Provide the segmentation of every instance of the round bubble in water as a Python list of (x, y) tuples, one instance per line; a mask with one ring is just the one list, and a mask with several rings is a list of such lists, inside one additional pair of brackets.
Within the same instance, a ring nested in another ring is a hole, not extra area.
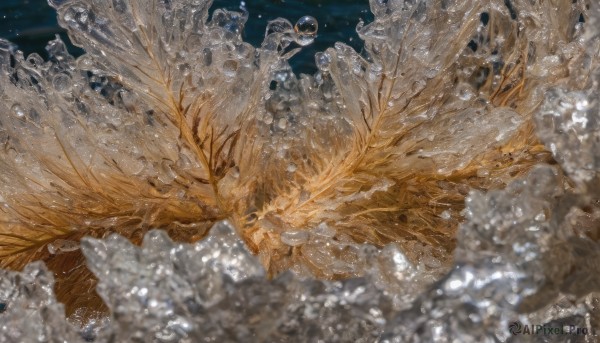
[(318, 23), (316, 19), (314, 17), (310, 16), (304, 16), (298, 20), (294, 27), (296, 33), (304, 35), (316, 35), (318, 30)]
[(298, 20), (294, 27), (296, 33), (298, 38), (297, 43), (301, 45), (307, 45), (313, 42), (317, 34), (318, 30), (318, 22), (314, 17), (310, 16), (304, 16)]
[(53, 77), (52, 84), (55, 89), (59, 92), (66, 92), (70, 90), (71, 88), (71, 79), (68, 74), (63, 73), (59, 73)]

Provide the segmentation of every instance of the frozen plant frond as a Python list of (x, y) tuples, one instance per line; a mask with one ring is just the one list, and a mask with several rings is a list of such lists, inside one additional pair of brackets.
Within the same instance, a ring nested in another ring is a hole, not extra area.
[[(69, 55), (60, 39), (48, 43), (49, 61), (35, 54), (25, 56), (7, 41), (0, 42), (0, 267), (18, 269), (39, 258), (56, 274), (56, 297), (67, 304), (68, 312), (100, 307), (92, 291), (96, 284), (77, 245), (84, 235), (100, 240), (115, 232), (139, 245), (149, 229), (164, 228), (173, 239), (186, 242), (200, 241), (217, 221), (229, 220), (272, 278), (289, 269), (301, 275), (332, 279), (364, 276), (366, 268), (360, 243), (381, 247), (393, 242), (431, 283), (451, 266), (458, 224), (464, 221), (465, 198), (470, 190), (500, 190), (541, 163), (561, 162), (572, 178), (568, 157), (555, 156), (551, 129), (542, 128), (539, 140), (534, 127), (534, 115), (541, 109), (546, 90), (559, 86), (574, 92), (591, 87), (587, 77), (597, 64), (597, 55), (588, 47), (594, 39), (584, 35), (586, 1), (470, 0), (370, 0), (374, 21), (356, 27), (366, 46), (362, 54), (341, 43), (315, 56), (319, 73), (297, 77), (286, 61), (313, 38), (316, 28), (307, 17), (296, 26), (283, 18), (271, 21), (260, 48), (244, 42), (241, 36), (248, 13), (216, 10), (209, 19), (210, 0), (50, 0), (72, 41), (87, 52), (77, 59)], [(566, 187), (572, 181), (558, 172), (556, 184)], [(98, 277), (104, 273), (92, 264), (91, 268)]]
[[(556, 7), (515, 0), (510, 7), (503, 1), (395, 1), (385, 2), (371, 1), (375, 22), (357, 27), (359, 34), (365, 41), (366, 53), (362, 55), (340, 43), (315, 57), (320, 71), (313, 86), (323, 90), (327, 112), (343, 118), (351, 132), (342, 140), (336, 131), (310, 142), (311, 146), (297, 142), (308, 159), (294, 158), (298, 153), (289, 155), (297, 169), (292, 183), (285, 179), (270, 192), (268, 200), (257, 212), (257, 222), (244, 230), (255, 250), (263, 251), (268, 247), (274, 251), (263, 255), (266, 264), (275, 270), (284, 270), (297, 263), (312, 266), (314, 272), (332, 276), (331, 268), (312, 258), (311, 247), (303, 246), (292, 249), (280, 242), (279, 235), (289, 229), (298, 230), (326, 223), (342, 236), (379, 245), (391, 242), (419, 241), (442, 249), (437, 252), (446, 258), (454, 246), (454, 234), (468, 189), (499, 189), (538, 163), (552, 160), (533, 132), (532, 115), (539, 107), (546, 88), (569, 77), (569, 65), (582, 57), (581, 25), (578, 21), (584, 10), (583, 3), (557, 2)], [(310, 125), (302, 137), (311, 137), (312, 129)], [(307, 109), (307, 116), (312, 117), (318, 112)], [(311, 103), (311, 96), (300, 102)], [(284, 193), (278, 190), (283, 187), (290, 187)], [(320, 151), (312, 155), (306, 152)]]

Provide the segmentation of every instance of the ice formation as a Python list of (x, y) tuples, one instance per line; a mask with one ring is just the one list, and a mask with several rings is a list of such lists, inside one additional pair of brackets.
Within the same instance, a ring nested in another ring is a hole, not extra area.
[[(356, 27), (366, 46), (362, 54), (340, 43), (314, 57), (320, 72), (296, 77), (286, 61), (315, 38), (319, 23), (308, 15), (294, 24), (282, 18), (270, 22), (260, 48), (245, 43), (240, 36), (249, 14), (215, 9), (209, 21), (210, 0), (49, 0), (74, 43), (87, 50), (79, 59), (69, 55), (60, 39), (48, 43), (49, 61), (35, 54), (26, 57), (8, 42), (0, 39), (0, 266), (20, 271), (0, 270), (0, 342), (156, 341), (397, 342), (597, 341), (600, 322), (600, 212), (598, 206), (600, 158), (598, 2), (578, 0), (370, 0), (374, 22)], [(564, 329), (560, 333), (528, 334), (529, 328)]]

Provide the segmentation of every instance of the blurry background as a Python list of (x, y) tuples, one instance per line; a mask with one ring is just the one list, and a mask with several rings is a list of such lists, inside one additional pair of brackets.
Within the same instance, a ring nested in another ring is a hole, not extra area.
[[(337, 41), (341, 41), (354, 47), (358, 52), (362, 48), (362, 43), (355, 32), (355, 28), (360, 18), (368, 22), (372, 20), (367, 0), (215, 0), (212, 8), (225, 8), (229, 10), (240, 10), (240, 6), (245, 6), (250, 16), (246, 26), (244, 34), (245, 40), (257, 46), (262, 42), (267, 22), (278, 17), (283, 17), (289, 20), (294, 24), (299, 18), (305, 15), (311, 15), (319, 21), (319, 35), (313, 44), (305, 48), (291, 60), (295, 72), (312, 73), (317, 70), (314, 63), (314, 54), (318, 51), (322, 51), (331, 46)], [(46, 57), (44, 48), (49, 40), (54, 39), (55, 34), (60, 34), (63, 40), (68, 41), (65, 31), (57, 25), (55, 11), (47, 4), (46, 0), (0, 0), (0, 38), (5, 38), (15, 43), (27, 54), (34, 52)], [(69, 45), (71, 53), (77, 55), (83, 52), (79, 49)]]

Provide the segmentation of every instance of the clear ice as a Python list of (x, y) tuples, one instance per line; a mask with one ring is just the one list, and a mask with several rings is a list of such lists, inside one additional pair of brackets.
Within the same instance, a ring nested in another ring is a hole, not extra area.
[[(295, 76), (287, 61), (318, 34), (318, 22), (308, 15), (294, 24), (284, 18), (270, 21), (260, 48), (246, 43), (240, 38), (249, 13), (215, 10), (209, 20), (210, 0), (49, 0), (74, 43), (87, 51), (82, 57), (72, 58), (59, 38), (48, 44), (49, 61), (36, 54), (25, 56), (8, 41), (0, 40), (0, 266), (15, 267), (37, 258), (48, 261), (28, 263), (21, 272), (0, 269), (0, 342), (238, 342), (597, 342), (600, 323), (600, 67), (600, 6), (596, 1), (566, 0), (369, 0), (376, 20), (356, 27), (366, 46), (361, 54), (341, 43), (315, 56), (318, 74)], [(82, 307), (69, 316), (58, 298), (68, 280), (83, 282), (90, 271), (99, 280), (95, 289), (108, 310)], [(522, 329), (527, 325), (585, 329), (582, 335), (525, 335)], [(73, 262), (64, 274), (52, 275), (57, 263)]]

